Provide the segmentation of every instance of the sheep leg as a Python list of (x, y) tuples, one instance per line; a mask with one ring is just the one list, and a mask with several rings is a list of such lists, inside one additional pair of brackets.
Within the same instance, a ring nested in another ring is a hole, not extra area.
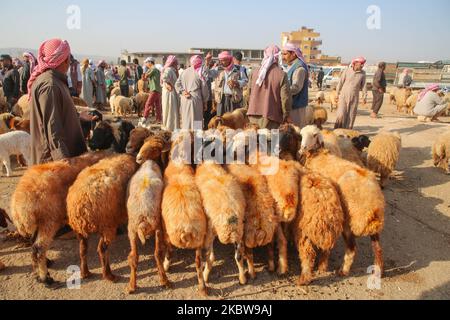
[(32, 251), (33, 259), (37, 264), (38, 282), (45, 284), (48, 287), (53, 285), (56, 283), (49, 274), (47, 264), (47, 259), (46, 254), (49, 247), (51, 243), (51, 240), (56, 232), (57, 231), (51, 232), (50, 230), (49, 234), (44, 234), (39, 232), (35, 241), (32, 246)]
[(349, 275), (350, 274), (350, 270), (353, 264), (355, 256), (356, 256), (356, 244), (355, 237), (350, 230), (348, 225), (347, 225), (343, 233), (343, 237), (346, 245), (346, 251), (343, 265), (338, 273), (340, 276), (345, 277)]
[(12, 173), (11, 165), (10, 161), (9, 156), (5, 159), (3, 159), (3, 164), (6, 168), (6, 175), (7, 177), (11, 177)]
[(299, 277), (298, 284), (300, 286), (306, 286), (310, 284), (313, 279), (313, 272), (316, 256), (316, 252), (312, 243), (308, 238), (302, 238), (299, 243), (299, 255), (301, 262), (301, 276)]
[(240, 243), (236, 245), (235, 254), (235, 260), (237, 264), (239, 271), (239, 281), (241, 285), (245, 285), (247, 282), (247, 280), (245, 272), (244, 255), (245, 255), (243, 243)]
[(162, 254), (164, 249), (164, 246), (161, 231), (157, 230), (155, 234), (155, 252), (154, 254), (157, 266), (160, 282), (163, 287), (170, 288), (171, 286), (170, 282), (167, 277), (166, 273), (164, 269), (162, 258)]
[(283, 275), (287, 274), (288, 270), (288, 254), (287, 245), (288, 245), (286, 237), (282, 226), (280, 225), (279, 224), (277, 232), (277, 236), (279, 255), (279, 260), (278, 271), (277, 271), (279, 275)]
[(164, 268), (165, 272), (168, 272), (170, 268), (172, 255), (173, 255), (173, 248), (169, 241), (166, 241), (165, 256), (164, 264)]
[(0, 261), (0, 271), (4, 270), (6, 268), (4, 264)]
[(206, 286), (204, 281), (202, 269), (203, 265), (203, 252), (202, 248), (200, 248), (196, 250), (196, 259), (195, 259), (197, 275), (199, 287), (199, 291), (202, 296), (206, 296), (208, 295)]
[(275, 257), (274, 259), (275, 253), (275, 240), (276, 242), (275, 238), (271, 243), (267, 245), (268, 253), (268, 271), (271, 273), (275, 272)]
[(212, 271), (215, 260), (214, 249), (214, 245), (212, 241), (205, 246), (206, 250), (206, 259), (205, 268), (203, 273), (203, 277), (206, 284), (210, 283), (209, 282), (209, 278), (211, 271)]
[(389, 178), (390, 177), (383, 174), (381, 174), (380, 179), (380, 185), (383, 190), (386, 186), (388, 182)]
[(137, 282), (136, 277), (139, 260), (139, 256), (137, 242), (137, 237), (135, 233), (130, 233), (129, 235), (131, 250), (129, 255), (128, 258), (129, 265), (131, 270), (130, 275), (130, 279), (129, 284), (127, 290), (129, 294), (135, 293), (137, 288)]
[(81, 278), (84, 279), (91, 278), (92, 274), (89, 270), (87, 262), (88, 243), (88, 239), (81, 236), (82, 235), (77, 235), (79, 241), (80, 249), (81, 272)]
[(109, 250), (108, 250), (110, 243), (110, 241), (103, 237), (102, 237), (99, 242), (98, 247), (98, 251), (97, 249), (99, 255), (102, 268), (103, 279), (106, 280), (113, 282), (117, 282), (118, 278), (117, 276), (113, 275), (110, 267), (109, 256)]
[(253, 249), (247, 248), (246, 247), (245, 253), (248, 266), (248, 272), (250, 276), (250, 277), (253, 281), (256, 277), (256, 274), (254, 266), (254, 262)]
[(384, 271), (384, 267), (383, 252), (380, 241), (380, 236), (381, 235), (378, 234), (371, 236), (372, 247), (374, 252), (375, 258), (375, 263), (374, 263), (377, 268), (380, 268), (375, 272), (380, 272), (380, 276), (383, 277)]
[(328, 272), (329, 263), (329, 259), (331, 252), (330, 250), (325, 250), (327, 251), (322, 251), (320, 257), (318, 267), (318, 272), (320, 273), (324, 273)]

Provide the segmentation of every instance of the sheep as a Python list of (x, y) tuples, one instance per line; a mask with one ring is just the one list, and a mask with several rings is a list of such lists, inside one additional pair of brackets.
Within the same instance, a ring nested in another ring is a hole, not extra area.
[(138, 85), (138, 92), (141, 93), (148, 93), (149, 89), (148, 91), (148, 81), (141, 79), (138, 82), (137, 87)]
[(447, 131), (439, 136), (433, 145), (432, 150), (432, 154), (434, 166), (443, 169), (446, 173), (446, 174), (450, 175), (449, 161), (450, 157), (450, 131)]
[(26, 171), (22, 178), (21, 178), (11, 199), (11, 218), (20, 235), (25, 238), (33, 238), (35, 240), (32, 246), (32, 259), (33, 269), (38, 271), (38, 281), (49, 286), (54, 285), (54, 280), (48, 275), (46, 253), (52, 242), (58, 230), (65, 226), (67, 221), (66, 198), (69, 188), (73, 183), (80, 172), (85, 168), (98, 162), (110, 153), (102, 152), (99, 153), (88, 153), (79, 157), (41, 165), (34, 166)]
[(106, 150), (112, 148), (115, 152), (120, 153), (125, 153), (131, 131), (135, 128), (131, 122), (120, 120), (122, 119), (116, 119), (110, 122), (109, 120), (98, 123), (93, 131), (92, 136), (89, 142), (89, 148), (92, 150)]
[(89, 141), (93, 130), (99, 122), (103, 121), (103, 116), (99, 111), (95, 110), (90, 110), (92, 111), (87, 111), (79, 113), (80, 124), (82, 129), (83, 135), (86, 141)]
[(279, 130), (280, 136), (280, 153), (279, 155), (280, 159), (288, 161), (296, 159), (297, 153), (300, 148), (301, 138), (300, 133), (300, 129), (291, 124), (285, 124), (280, 126)]
[(367, 167), (372, 171), (380, 175), (380, 184), (383, 189), (385, 187), (390, 176), (395, 169), (399, 159), (400, 151), (402, 142), (401, 141), (401, 137), (398, 133), (382, 132), (373, 138), (368, 148), (367, 161)]
[(316, 94), (315, 99), (316, 103), (320, 106), (325, 102), (325, 93), (322, 91), (320, 91)]
[(231, 113), (227, 113), (222, 116), (217, 116), (212, 119), (211, 120), (208, 126), (208, 129), (216, 129), (219, 125), (223, 125), (231, 128), (235, 130), (243, 129), (249, 121), (247, 117), (247, 109), (238, 109)]
[(13, 114), (7, 113), (2, 113), (4, 114), (0, 114), (0, 135), (3, 134), (10, 132), (12, 130), (11, 127), (11, 123), (14, 122), (15, 117)]
[(137, 154), (143, 145), (146, 139), (153, 135), (153, 134), (149, 129), (139, 127), (134, 129), (130, 132), (130, 135), (128, 143), (126, 147), (126, 153), (131, 154)]
[(164, 186), (161, 170), (155, 161), (149, 160), (144, 162), (139, 170), (132, 178), (129, 184), (128, 189), (127, 212), (128, 210), (128, 233), (131, 249), (128, 259), (131, 270), (131, 274), (129, 284), (127, 290), (130, 294), (136, 292), (136, 276), (139, 257), (137, 244), (138, 238), (143, 245), (150, 236), (155, 235), (155, 258), (161, 283), (165, 287), (171, 286), (163, 267), (161, 243), (162, 230), (161, 219), (161, 210), (162, 194)]
[(327, 272), (329, 258), (331, 251), (335, 246), (338, 239), (343, 232), (344, 220), (344, 213), (337, 189), (332, 181), (319, 174), (307, 171), (297, 163), (300, 176), (300, 204), (298, 207), (298, 212), (292, 225), (296, 246), (298, 250), (301, 264), (301, 275), (297, 282), (299, 286), (309, 285), (313, 279), (313, 273), (317, 251), (321, 252), (318, 269), (320, 273)]
[(313, 124), (315, 124), (319, 129), (323, 129), (322, 125), (323, 126), (326, 123), (328, 119), (328, 115), (326, 109), (322, 107), (315, 107), (314, 110), (314, 120)]
[(417, 93), (415, 93), (413, 94), (407, 98), (405, 105), (410, 115), (414, 115), (414, 110), (417, 103), (419, 94)]
[(356, 140), (351, 140), (344, 138), (338, 138), (338, 145), (340, 149), (342, 154), (342, 158), (358, 165), (361, 167), (365, 166), (364, 161), (363, 163), (362, 153), (356, 146), (355, 148), (355, 143), (358, 144), (359, 142), (358, 138), (353, 138)]
[(336, 136), (345, 138), (350, 139), (357, 138), (361, 136), (361, 133), (355, 130), (345, 129), (335, 129), (333, 132)]
[(17, 102), (15, 106), (13, 108), (12, 113), (16, 116), (23, 118), (25, 120), (29, 120), (30, 118), (30, 103), (28, 95), (23, 95)]
[(334, 132), (327, 130), (322, 130), (321, 132), (324, 143), (324, 147), (332, 154), (341, 158), (343, 157), (342, 152), (339, 145), (339, 141), (338, 137), (334, 134)]
[(143, 112), (145, 108), (145, 105), (150, 95), (149, 93), (143, 93), (139, 92), (133, 99), (134, 99), (134, 104), (136, 107), (136, 112), (138, 115), (138, 117), (142, 117)]
[(129, 155), (117, 155), (102, 160), (94, 165), (83, 170), (70, 188), (67, 195), (67, 213), (69, 224), (76, 234), (80, 244), (81, 278), (85, 279), (91, 276), (87, 263), (88, 238), (90, 234), (97, 233), (101, 236), (98, 245), (98, 253), (101, 262), (103, 279), (115, 283), (119, 278), (113, 274), (110, 267), (109, 254), (109, 247), (116, 236), (118, 227), (127, 222), (127, 187), (128, 183), (138, 168), (135, 158)]
[[(266, 246), (272, 243), (276, 231), (279, 223), (275, 211), (275, 202), (269, 191), (267, 182), (257, 169), (246, 165), (230, 164), (226, 166), (229, 173), (237, 179), (244, 193), (245, 198), (247, 201), (247, 206), (245, 215), (244, 234), (244, 241), (246, 249), (245, 254), (248, 266), (248, 271), (251, 279), (255, 279), (256, 275), (254, 267), (253, 252), (254, 248)], [(272, 253), (269, 257), (269, 271), (275, 271), (274, 258)]]
[(4, 97), (4, 93), (3, 88), (0, 87), (0, 114), (9, 111), (9, 107), (5, 95)]
[(114, 107), (115, 114), (119, 115), (120, 116), (126, 116), (132, 114), (133, 110), (134, 103), (133, 99), (127, 97), (119, 96), (115, 96), (112, 102)]
[(410, 88), (400, 88), (395, 91), (395, 99), (397, 106), (397, 110), (398, 112), (402, 112), (403, 109), (407, 108), (406, 103), (407, 99), (412, 95), (412, 89)]
[(294, 220), (297, 214), (297, 210), (299, 202), (299, 172), (297, 168), (297, 163), (293, 161), (286, 161), (263, 155), (259, 155), (256, 167), (265, 178), (270, 192), (275, 202), (275, 210), (279, 223), (277, 230), (277, 239), (279, 254), (278, 275), (285, 275), (288, 271), (288, 265), (286, 233), (281, 224), (286, 226)]
[(75, 106), (82, 107), (88, 107), (88, 104), (82, 99), (78, 97), (72, 97), (72, 99), (74, 103)]
[(192, 167), (177, 161), (171, 161), (168, 166), (165, 172), (165, 183), (166, 187), (163, 194), (162, 207), (162, 215), (164, 235), (167, 246), (164, 268), (166, 273), (170, 267), (170, 263), (172, 246), (182, 249), (196, 250), (196, 257), (195, 261), (196, 267), (199, 290), (201, 295), (207, 296), (207, 289), (202, 272), (203, 258), (202, 250), (204, 245), (207, 232), (207, 219), (203, 207), (201, 195), (196, 184), (194, 171)]
[(325, 101), (326, 102), (330, 104), (330, 111), (332, 112), (335, 110), (337, 110), (337, 102), (336, 104), (337, 93), (336, 89), (335, 89), (330, 92), (326, 94)]
[(11, 177), (12, 172), (10, 160), (10, 156), (13, 155), (19, 156), (22, 155), (25, 159), (27, 165), (31, 166), (31, 137), (28, 133), (21, 131), (14, 131), (0, 135), (0, 160), (6, 168), (6, 176)]
[[(0, 207), (0, 227), (5, 228), (9, 227), (8, 226), (7, 221), (11, 221), (10, 220), (4, 209), (1, 209)], [(0, 261), (0, 271), (4, 270), (5, 269), (5, 265)]]
[(121, 91), (120, 87), (116, 87), (112, 89), (110, 95), (111, 97), (116, 96), (121, 96)]
[(244, 219), (246, 207), (246, 201), (242, 190), (236, 179), (229, 174), (219, 165), (212, 162), (206, 162), (197, 167), (195, 179), (198, 188), (202, 197), (203, 205), (208, 223), (208, 227), (204, 247), (206, 250), (206, 264), (204, 272), (204, 280), (206, 284), (209, 282), (209, 275), (212, 270), (215, 259), (214, 252), (214, 241), (216, 236), (223, 245), (235, 245), (235, 258), (239, 271), (239, 281), (241, 285), (245, 285), (247, 281), (245, 272), (244, 259), (245, 250), (243, 241), (244, 233)]
[(350, 162), (330, 154), (325, 150), (323, 150), (323, 138), (319, 129), (314, 126), (310, 126), (303, 129), (301, 133), (302, 137), (302, 145), (299, 155), (299, 159), (305, 162), (307, 168), (324, 176), (332, 180), (338, 187), (346, 218), (343, 234), (347, 247), (343, 265), (339, 273), (342, 276), (348, 276), (355, 257), (355, 237), (370, 236), (375, 256), (375, 265), (382, 275), (384, 268), (382, 250), (380, 242), (380, 234), (384, 227), (384, 218), (385, 200), (379, 184), (374, 173)]

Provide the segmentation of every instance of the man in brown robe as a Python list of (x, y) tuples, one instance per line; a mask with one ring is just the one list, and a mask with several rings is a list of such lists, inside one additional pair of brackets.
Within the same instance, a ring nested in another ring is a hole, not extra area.
[(66, 75), (70, 65), (70, 47), (68, 43), (59, 39), (53, 39), (43, 43), (39, 50), (39, 64), (33, 73), (29, 82), (31, 105), (30, 117), (31, 127), (31, 155), (33, 164), (41, 164), (81, 155), (87, 151), (78, 115), (69, 91)]

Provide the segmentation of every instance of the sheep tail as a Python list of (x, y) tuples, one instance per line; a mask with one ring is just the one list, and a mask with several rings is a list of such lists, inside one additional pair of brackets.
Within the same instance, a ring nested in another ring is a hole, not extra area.
[(146, 222), (142, 222), (138, 227), (137, 231), (138, 237), (142, 244), (143, 245), (145, 245), (146, 241), (146, 239), (145, 230), (148, 229), (147, 225), (149, 224)]
[(182, 244), (187, 247), (190, 243), (192, 243), (194, 239), (192, 233), (188, 232), (182, 232), (180, 238)]

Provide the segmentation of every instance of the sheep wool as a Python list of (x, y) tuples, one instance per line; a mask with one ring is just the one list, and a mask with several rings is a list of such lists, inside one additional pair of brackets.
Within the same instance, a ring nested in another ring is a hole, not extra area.
[(6, 167), (7, 177), (11, 177), (12, 173), (10, 158), (11, 155), (15, 155), (17, 156), (22, 155), (29, 166), (31, 165), (31, 136), (27, 132), (19, 131), (13, 131), (0, 135), (0, 160), (2, 164)]
[(435, 167), (438, 167), (445, 171), (448, 174), (450, 174), (449, 162), (450, 158), (450, 131), (447, 131), (438, 137), (434, 143), (432, 149), (432, 154), (433, 160)]

